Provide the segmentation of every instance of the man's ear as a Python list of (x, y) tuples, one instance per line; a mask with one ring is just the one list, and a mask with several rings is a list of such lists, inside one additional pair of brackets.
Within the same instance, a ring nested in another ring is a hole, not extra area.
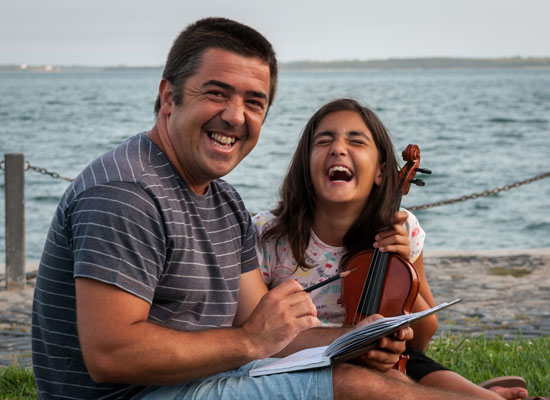
[(161, 105), (159, 112), (162, 112), (166, 114), (171, 114), (171, 109), (173, 105), (173, 88), (170, 82), (163, 78), (159, 84), (159, 94)]

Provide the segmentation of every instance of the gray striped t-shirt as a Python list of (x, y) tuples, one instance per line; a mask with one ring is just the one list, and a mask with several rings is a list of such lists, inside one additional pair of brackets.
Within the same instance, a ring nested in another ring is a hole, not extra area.
[(249, 214), (236, 190), (223, 180), (212, 181), (204, 195), (196, 195), (179, 176), (164, 154), (143, 132), (95, 160), (71, 184), (61, 199), (49, 230), (38, 273), (33, 306), (32, 346), (34, 371), (40, 398), (128, 398), (144, 389), (137, 386), (97, 384), (91, 380), (84, 365), (77, 334), (75, 302), (75, 277), (92, 278), (118, 287), (150, 303), (149, 320), (173, 329), (193, 331), (218, 327), (231, 326), (237, 306), (240, 274), (258, 268), (254, 245), (254, 229)]

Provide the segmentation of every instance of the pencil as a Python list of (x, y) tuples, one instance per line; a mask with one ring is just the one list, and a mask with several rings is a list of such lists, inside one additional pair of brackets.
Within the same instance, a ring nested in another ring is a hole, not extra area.
[(355, 267), (353, 270), (347, 271), (342, 272), (336, 275), (323, 281), (304, 289), (304, 292), (308, 293), (314, 290), (324, 286), (338, 279), (346, 277), (348, 275), (356, 269)]

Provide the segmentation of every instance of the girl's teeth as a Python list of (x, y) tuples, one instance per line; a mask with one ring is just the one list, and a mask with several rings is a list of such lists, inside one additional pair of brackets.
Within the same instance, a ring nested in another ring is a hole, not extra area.
[(341, 166), (336, 166), (329, 169), (329, 175), (331, 175), (336, 172), (343, 172), (351, 176), (351, 172), (348, 168)]
[(329, 178), (332, 180), (337, 180), (350, 181), (352, 177), (352, 173), (351, 172), (347, 167), (341, 166), (335, 166), (329, 169)]

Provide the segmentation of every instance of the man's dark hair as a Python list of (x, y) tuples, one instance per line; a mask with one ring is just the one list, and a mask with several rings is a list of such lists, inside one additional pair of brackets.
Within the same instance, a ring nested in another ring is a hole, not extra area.
[[(203, 55), (206, 50), (213, 48), (229, 51), (247, 57), (258, 57), (270, 66), (270, 85), (268, 107), (272, 104), (275, 95), (277, 84), (277, 62), (275, 53), (269, 41), (257, 31), (238, 22), (223, 18), (206, 18), (197, 21), (185, 28), (175, 40), (168, 55), (162, 77), (168, 81), (174, 88), (173, 100), (176, 105), (181, 105), (183, 96), (183, 87), (186, 79), (195, 74), (201, 65)], [(153, 113), (157, 116), (161, 106), (160, 96), (157, 96)]]
[(272, 237), (278, 238), (287, 235), (290, 248), (298, 266), (305, 268), (312, 268), (306, 258), (306, 249), (309, 243), (311, 230), (313, 226), (316, 198), (310, 173), (310, 158), (314, 134), (321, 120), (330, 113), (341, 111), (354, 111), (362, 118), (372, 135), (378, 151), (378, 160), (383, 178), (381, 185), (374, 185), (360, 215), (345, 234), (343, 242), (346, 252), (341, 261), (341, 265), (345, 265), (354, 254), (371, 247), (376, 234), (390, 226), (399, 188), (398, 164), (389, 133), (373, 111), (352, 99), (337, 99), (324, 105), (310, 118), (303, 131), (280, 191), (280, 200), (273, 213), (276, 217), (274, 221), (262, 234), (261, 240), (265, 241)]

